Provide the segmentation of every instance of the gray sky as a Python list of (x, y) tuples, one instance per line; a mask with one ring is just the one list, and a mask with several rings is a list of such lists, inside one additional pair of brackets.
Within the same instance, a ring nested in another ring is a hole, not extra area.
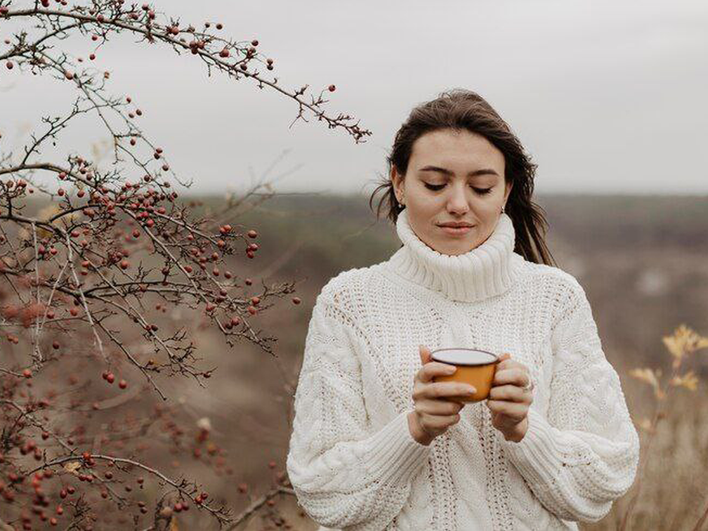
[[(130, 94), (145, 113), (140, 122), (148, 136), (164, 149), (177, 173), (195, 181), (194, 192), (241, 190), (286, 152), (270, 175), (286, 174), (274, 184), (279, 191), (370, 192), (384, 164), (394, 134), (413, 106), (448, 88), (465, 87), (481, 93), (514, 129), (539, 166), (536, 184), (537, 192), (708, 194), (708, 172), (700, 156), (708, 142), (708, 4), (703, 0), (642, 1), (592, 0), (517, 0), (424, 2), (416, 0), (356, 1), (287, 0), (247, 2), (159, 0), (153, 3), (160, 10), (196, 26), (207, 20), (224, 22), (224, 33), (242, 40), (260, 39), (259, 51), (274, 59), (280, 84), (293, 89), (307, 83), (318, 92), (332, 82), (338, 86), (328, 105), (330, 113), (345, 112), (357, 116), (374, 135), (358, 146), (347, 134), (314, 121), (289, 126), (297, 112), (295, 102), (246, 80), (236, 82), (216, 74), (209, 79), (205, 68), (188, 54), (179, 57), (163, 46), (135, 45), (131, 37), (122, 37), (100, 53), (95, 65), (113, 72), (109, 89), (115, 94)], [(71, 93), (61, 86), (4, 69), (0, 75), (0, 126), (4, 134), (0, 150), (17, 147), (29, 127), (45, 112), (71, 103)], [(101, 134), (87, 122), (65, 134), (68, 144), (87, 145)], [(89, 41), (73, 48), (86, 56), (90, 50)], [(0, 23), (0, 38), (7, 34)]]

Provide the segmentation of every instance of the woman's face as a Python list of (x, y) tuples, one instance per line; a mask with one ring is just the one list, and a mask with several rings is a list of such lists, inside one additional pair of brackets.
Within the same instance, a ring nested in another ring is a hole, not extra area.
[[(412, 229), (425, 244), (442, 254), (455, 255), (467, 253), (486, 241), (493, 231), (511, 190), (511, 185), (504, 182), (505, 161), (503, 154), (483, 136), (464, 130), (443, 129), (424, 134), (415, 141), (405, 177), (398, 174), (394, 166), (391, 172), (391, 177), (398, 200), (403, 200)], [(472, 227), (454, 234), (440, 226), (450, 222), (465, 222)]]

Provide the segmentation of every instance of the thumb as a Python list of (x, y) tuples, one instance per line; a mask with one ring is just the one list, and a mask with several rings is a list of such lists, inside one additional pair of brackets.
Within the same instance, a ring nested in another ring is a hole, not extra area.
[(430, 351), (429, 348), (423, 345), (419, 345), (419, 352), (422, 364), (424, 365), (432, 360), (432, 356)]

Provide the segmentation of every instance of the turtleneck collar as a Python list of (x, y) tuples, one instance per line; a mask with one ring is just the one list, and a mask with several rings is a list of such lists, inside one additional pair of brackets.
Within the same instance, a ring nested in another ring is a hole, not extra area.
[(404, 245), (390, 258), (389, 264), (400, 276), (429, 289), (440, 292), (449, 299), (456, 301), (472, 302), (504, 293), (510, 288), (517, 274), (519, 261), (523, 262), (523, 257), (514, 253), (515, 233), (512, 220), (507, 214), (502, 213), (494, 230), (485, 242), (465, 254), (457, 255), (448, 255), (439, 253), (420, 240), (410, 225), (406, 208), (399, 213), (396, 225), (397, 234)]

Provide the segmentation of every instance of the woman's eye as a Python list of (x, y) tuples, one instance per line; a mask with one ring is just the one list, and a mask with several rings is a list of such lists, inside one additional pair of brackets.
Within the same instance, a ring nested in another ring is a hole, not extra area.
[[(473, 187), (472, 187), (475, 192), (481, 195), (485, 195), (491, 192), (492, 187), (485, 189)], [(442, 189), (445, 185), (433, 185), (428, 183), (424, 183), (426, 187), (427, 188), (434, 191), (438, 191)]]

